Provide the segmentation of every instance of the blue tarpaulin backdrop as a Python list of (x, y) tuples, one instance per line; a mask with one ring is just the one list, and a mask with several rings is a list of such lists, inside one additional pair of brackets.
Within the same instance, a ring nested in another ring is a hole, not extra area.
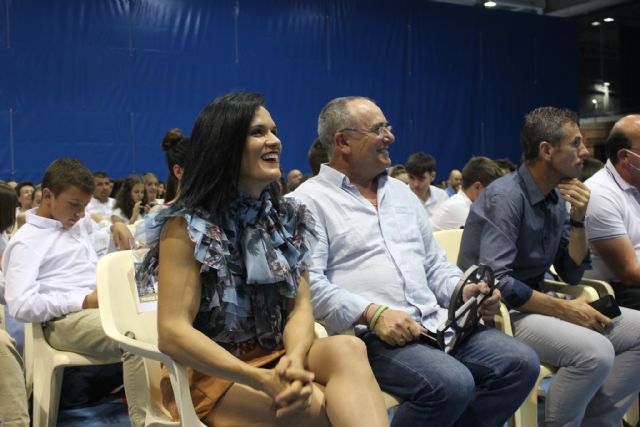
[(40, 180), (44, 167), (59, 156), (77, 156), (93, 170), (105, 170), (114, 177), (149, 171), (167, 176), (160, 144), (164, 132), (176, 126), (189, 134), (196, 115), (209, 100), (228, 91), (242, 89), (263, 92), (284, 144), (283, 168), (309, 170), (305, 155), (315, 137), (317, 113), (327, 101), (336, 96), (363, 95), (376, 99), (394, 128), (397, 139), (391, 151), (394, 163), (403, 162), (414, 151), (427, 151), (436, 157), (441, 179), (454, 167), (460, 168), (472, 154), (520, 159), (518, 136), (522, 116), (535, 106), (554, 105), (578, 109), (578, 26), (571, 20), (413, 0), (0, 0), (0, 178)]

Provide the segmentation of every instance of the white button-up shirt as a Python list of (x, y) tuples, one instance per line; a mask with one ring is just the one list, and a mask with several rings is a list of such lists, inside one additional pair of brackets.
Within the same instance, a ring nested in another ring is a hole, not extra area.
[(465, 222), (470, 210), (472, 202), (462, 189), (460, 192), (456, 193), (443, 203), (439, 207), (431, 218), (431, 224), (434, 231), (457, 229), (464, 226)]
[(99, 257), (107, 253), (110, 245), (110, 236), (105, 230), (101, 230), (89, 217), (84, 217), (67, 231), (59, 221), (35, 215), (36, 208), (26, 213), (26, 223), (10, 241), (3, 255), (2, 269), (5, 276), (5, 289), (0, 289), (0, 294), (4, 294), (9, 312), (16, 319), (27, 322), (41, 322), (59, 317), (67, 313), (81, 310), (84, 298), (96, 288), (96, 268)]
[(405, 311), (416, 321), (434, 332), (445, 320), (451, 294), (462, 273), (457, 267), (449, 263), (443, 250), (435, 241), (422, 203), (405, 184), (384, 174), (378, 177), (377, 209), (364, 197), (345, 175), (326, 165), (322, 165), (319, 175), (305, 182), (291, 195), (307, 205), (315, 216), (318, 240), (312, 252), (312, 266), (310, 270), (311, 294), (315, 317), (324, 321), (330, 333), (339, 333), (352, 326), (370, 303), (384, 304), (394, 309)]

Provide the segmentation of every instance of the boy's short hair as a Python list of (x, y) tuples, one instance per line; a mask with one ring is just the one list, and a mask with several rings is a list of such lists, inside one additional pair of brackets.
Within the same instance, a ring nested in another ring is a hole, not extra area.
[(476, 182), (480, 182), (484, 188), (486, 187), (492, 182), (503, 175), (502, 169), (492, 160), (486, 157), (479, 156), (477, 157), (472, 157), (463, 168), (462, 173), (462, 188), (467, 189)]
[(74, 185), (87, 194), (92, 194), (95, 190), (95, 181), (91, 171), (76, 158), (60, 158), (54, 161), (47, 167), (42, 180), (42, 188), (48, 188), (53, 194), (58, 195), (70, 188)]
[(435, 172), (436, 168), (436, 160), (430, 155), (426, 153), (422, 152), (418, 152), (409, 156), (409, 157), (405, 163), (405, 168), (408, 173), (409, 174), (415, 177), (421, 177), (426, 172), (430, 173)]

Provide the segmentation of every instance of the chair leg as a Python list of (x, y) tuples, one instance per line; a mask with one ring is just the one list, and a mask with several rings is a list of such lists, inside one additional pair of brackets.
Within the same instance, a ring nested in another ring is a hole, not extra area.
[(34, 371), (33, 398), (33, 427), (55, 427), (57, 423), (58, 408), (64, 370), (63, 366), (54, 369), (51, 365), (43, 367), (44, 363), (36, 363)]

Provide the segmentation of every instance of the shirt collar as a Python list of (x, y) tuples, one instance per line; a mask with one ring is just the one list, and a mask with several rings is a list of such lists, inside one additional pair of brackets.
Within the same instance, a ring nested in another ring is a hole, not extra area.
[(610, 174), (617, 185), (624, 191), (633, 191), (637, 189), (632, 185), (622, 178), (614, 166), (609, 159), (608, 159), (605, 165), (606, 170)]
[(559, 199), (555, 187), (546, 197), (535, 182), (530, 172), (524, 163), (518, 168), (518, 173), (532, 205), (535, 205), (543, 201), (548, 198), (553, 203), (557, 203)]
[[(328, 182), (340, 188), (350, 187), (354, 187), (347, 176), (341, 172), (333, 168), (327, 164), (322, 164), (318, 176), (319, 178)], [(378, 180), (378, 189), (387, 181), (388, 172), (386, 168), (381, 174), (376, 177)]]
[(40, 216), (36, 213), (38, 208), (32, 208), (26, 212), (26, 222), (38, 228), (47, 229), (60, 229), (64, 228), (61, 222), (57, 220)]

